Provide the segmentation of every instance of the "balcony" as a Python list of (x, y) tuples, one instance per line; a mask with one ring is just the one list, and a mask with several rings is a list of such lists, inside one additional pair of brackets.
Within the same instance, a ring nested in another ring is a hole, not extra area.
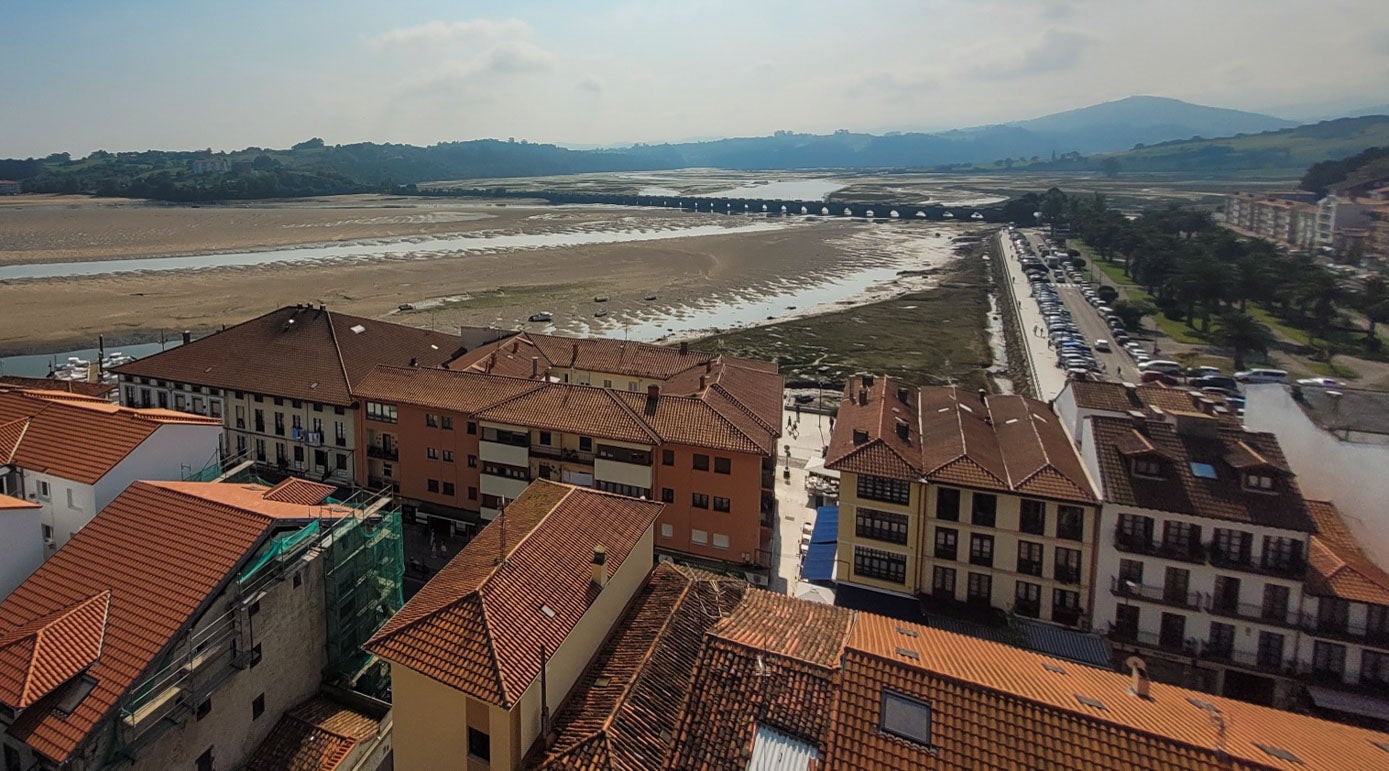
[(1214, 595), (1208, 598), (1205, 604), (1205, 610), (1213, 615), (1294, 628), (1298, 627), (1298, 613), (1290, 612), (1285, 608), (1279, 609), (1252, 603), (1244, 603)]
[(1040, 613), (1040, 600), (1018, 599), (1014, 601), (1013, 611), (1016, 615), (1034, 618), (1038, 618)]
[(1203, 659), (1232, 665), (1247, 669), (1280, 674), (1294, 670), (1294, 662), (1257, 653), (1234, 649), (1231, 644), (1221, 641), (1201, 641), (1197, 655)]
[(1040, 577), (1043, 575), (1043, 567), (1041, 561), (1025, 560), (1020, 559), (1017, 563), (1016, 573)]
[(1066, 606), (1056, 606), (1054, 605), (1052, 609), (1052, 620), (1056, 623), (1063, 624), (1069, 626), (1079, 626), (1083, 614), (1080, 608)]
[(368, 445), (366, 449), (368, 457), (384, 460), (399, 461), (399, 450), (397, 446), (393, 445), (389, 446), (373, 445)]
[(586, 465), (594, 465), (596, 454), (589, 452), (582, 452), (561, 448), (539, 445), (533, 445), (528, 448), (529, 456), (534, 457), (558, 460), (562, 462)]
[(1184, 592), (1170, 591), (1165, 587), (1137, 584), (1125, 581), (1116, 576), (1111, 576), (1111, 592), (1118, 597), (1135, 599), (1187, 609), (1200, 610), (1202, 595), (1197, 592)]
[(1180, 638), (1121, 628), (1111, 623), (1107, 637), (1116, 642), (1183, 655), (1196, 655), (1198, 648), (1198, 641), (1193, 638)]
[(1166, 542), (1158, 543), (1153, 553), (1159, 557), (1196, 564), (1204, 564), (1207, 559), (1206, 549), (1200, 542), (1192, 541), (1184, 544), (1177, 542)]
[(1054, 571), (1054, 579), (1060, 583), (1071, 584), (1081, 584), (1081, 573), (1079, 568), (1062, 566), (1057, 566)]
[(1253, 563), (1245, 569), (1251, 572), (1277, 577), (1298, 580), (1304, 580), (1306, 572), (1306, 561), (1300, 555), (1290, 560), (1275, 562), (1265, 560), (1259, 563)]
[(1150, 538), (1140, 534), (1127, 533), (1116, 527), (1114, 534), (1114, 542), (1116, 550), (1128, 553), (1149, 555), (1157, 553), (1155, 545)]
[(1389, 629), (1379, 628), (1368, 628), (1362, 624), (1342, 623), (1319, 619), (1316, 613), (1302, 613), (1298, 625), (1305, 631), (1316, 636), (1336, 639), (1370, 645), (1383, 648), (1389, 648)]

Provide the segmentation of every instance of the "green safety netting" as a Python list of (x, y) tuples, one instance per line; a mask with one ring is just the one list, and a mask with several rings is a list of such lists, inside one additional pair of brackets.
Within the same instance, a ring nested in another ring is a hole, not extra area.
[(238, 576), (237, 581), (244, 584), (255, 575), (268, 563), (287, 553), (292, 553), (306, 540), (317, 535), (320, 530), (320, 521), (315, 521), (298, 531), (275, 537), (258, 558), (254, 561)]

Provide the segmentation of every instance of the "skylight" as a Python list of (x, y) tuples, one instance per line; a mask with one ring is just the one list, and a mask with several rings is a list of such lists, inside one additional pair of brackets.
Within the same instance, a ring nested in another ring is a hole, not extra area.
[(556, 614), (554, 610), (547, 605), (542, 605), (540, 611), (549, 618), (555, 618)]
[(1189, 464), (1193, 474), (1198, 477), (1208, 479), (1215, 479), (1217, 476), (1215, 469), (1211, 464), (1193, 461)]
[(1102, 710), (1106, 709), (1104, 705), (1101, 701), (1088, 697), (1077, 694), (1074, 696), (1081, 704), (1094, 708)]
[(1060, 674), (1066, 674), (1066, 670), (1060, 666), (1048, 663), (1043, 664), (1045, 670), (1055, 673)]
[(1187, 701), (1197, 708), (1205, 710), (1209, 710), (1216, 709), (1212, 703), (1194, 698), (1188, 698)]
[(360, 334), (366, 331), (366, 328), (362, 325), (358, 324), (349, 328), (355, 334)]
[(885, 733), (926, 746), (931, 746), (931, 708), (929, 704), (900, 694), (883, 691), (880, 728)]
[(1302, 761), (1294, 754), (1284, 749), (1255, 742), (1254, 745), (1271, 756), (1297, 764), (1302, 764)]
[(81, 703), (94, 689), (97, 684), (97, 680), (85, 674), (70, 686), (54, 706), (54, 710), (65, 716), (72, 714)]

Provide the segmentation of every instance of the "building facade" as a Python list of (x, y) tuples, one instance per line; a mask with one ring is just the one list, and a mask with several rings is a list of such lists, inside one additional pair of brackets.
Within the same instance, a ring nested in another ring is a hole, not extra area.
[(1243, 234), (1265, 239), (1282, 246), (1302, 250), (1309, 250), (1317, 245), (1318, 231), (1318, 205), (1310, 200), (1310, 194), (1258, 195), (1247, 193), (1235, 193), (1226, 197), (1224, 225)]

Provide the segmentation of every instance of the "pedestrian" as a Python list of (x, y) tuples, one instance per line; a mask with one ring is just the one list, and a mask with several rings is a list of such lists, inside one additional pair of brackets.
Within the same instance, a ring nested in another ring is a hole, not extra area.
[(1123, 376), (1122, 371), (1122, 367), (1120, 366), (1116, 368), (1116, 376), (1120, 378), (1124, 377)]

